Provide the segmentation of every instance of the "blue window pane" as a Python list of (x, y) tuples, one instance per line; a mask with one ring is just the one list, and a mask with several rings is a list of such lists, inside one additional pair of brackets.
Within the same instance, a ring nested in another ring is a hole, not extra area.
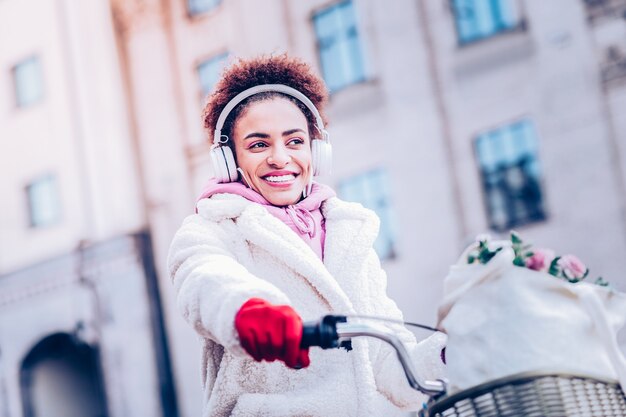
[(389, 181), (386, 171), (379, 169), (346, 179), (339, 184), (338, 191), (340, 197), (347, 201), (351, 201), (360, 203), (365, 207), (375, 211), (380, 219), (380, 226), (379, 235), (374, 244), (374, 248), (381, 259), (387, 259), (395, 257), (395, 231), (393, 223), (393, 216), (389, 200)]
[(461, 39), (469, 39), (473, 33), (477, 32), (476, 23), (477, 25), (477, 20), (475, 16), (475, 12), (472, 0), (454, 0), (454, 7), (456, 20), (457, 30)]
[(27, 106), (35, 103), (43, 97), (43, 80), (40, 62), (37, 57), (33, 57), (21, 62), (14, 67), (13, 72), (15, 89), (16, 103), (19, 107)]
[(536, 135), (531, 124), (527, 122), (522, 122), (512, 127), (512, 133), (515, 137), (516, 143), (519, 148), (519, 155), (527, 155), (531, 156), (537, 152), (537, 146)]
[(524, 120), (519, 122), (488, 132), (477, 137), (475, 144), (476, 153), (482, 176), (487, 208), (490, 224), (493, 229), (502, 231), (512, 227), (544, 219), (544, 213), (541, 187), (540, 166), (537, 156), (537, 137), (531, 122)]
[(501, 145), (501, 162), (507, 165), (511, 164), (518, 160), (519, 156), (518, 150), (515, 145), (515, 142), (511, 133), (511, 129), (501, 129), (499, 132), (499, 137), (496, 138), (497, 143)]
[(187, 0), (188, 14), (193, 15), (207, 12), (216, 7), (222, 0)]
[(360, 81), (364, 80), (365, 76), (361, 47), (359, 39), (355, 12), (351, 1), (347, 1), (329, 7), (321, 11), (314, 16), (314, 23), (323, 75), (326, 83), (331, 92)]
[(481, 1), (479, 0), (474, 2), (474, 8), (475, 12), (474, 15), (476, 22), (476, 26), (477, 33), (484, 34), (489, 34), (496, 31), (499, 7), (497, 9), (498, 0), (494, 4), (491, 0), (487, 1)]
[(341, 28), (340, 14), (336, 12), (336, 7), (333, 7), (318, 13), (314, 18), (314, 23), (319, 43), (333, 43)]
[(508, 28), (512, 27), (518, 24), (520, 19), (520, 15), (519, 6), (517, 1), (499, 1), (499, 8), (501, 20), (500, 25), (501, 27)]
[(496, 155), (490, 142), (490, 135), (482, 135), (478, 137), (476, 142), (477, 152), (480, 164), (483, 170), (491, 171), (495, 168), (498, 161)]
[(197, 69), (202, 93), (204, 97), (211, 92), (217, 81), (229, 54), (225, 53), (220, 55), (219, 55), (205, 61), (200, 64)]
[(492, 36), (500, 32), (512, 29), (518, 26), (520, 22), (520, 15), (517, 2), (519, 0), (453, 0), (453, 4), (458, 35), (460, 43), (465, 43)]
[(36, 227), (40, 227), (49, 225), (59, 222), (61, 215), (59, 198), (55, 176), (45, 176), (33, 182), (26, 187), (31, 226)]

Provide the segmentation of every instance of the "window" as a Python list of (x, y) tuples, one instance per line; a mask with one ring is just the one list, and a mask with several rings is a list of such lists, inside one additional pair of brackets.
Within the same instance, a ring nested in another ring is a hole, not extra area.
[(468, 43), (495, 35), (499, 33), (516, 29), (521, 26), (520, 12), (518, 6), (518, 0), (452, 0), (453, 9), (455, 17), (458, 39), (460, 44)]
[(601, 63), (601, 70), (602, 80), (605, 86), (616, 85), (624, 83), (626, 80), (626, 46), (610, 45), (605, 51), (603, 60)]
[(188, 14), (192, 16), (195, 15), (207, 12), (218, 6), (221, 0), (187, 0), (187, 6)]
[(313, 20), (316, 34), (323, 77), (330, 91), (333, 92), (352, 84), (360, 82), (365, 80), (364, 66), (357, 28), (355, 12), (351, 1), (344, 1), (322, 10), (314, 15)]
[(31, 57), (17, 64), (13, 69), (13, 75), (15, 90), (16, 105), (19, 107), (25, 107), (33, 104), (40, 100), (43, 96), (43, 82), (39, 57)]
[(204, 61), (198, 65), (197, 70), (200, 82), (201, 89), (203, 97), (210, 93), (218, 79), (221, 71), (225, 64), (228, 54), (224, 53)]
[(540, 170), (537, 158), (537, 143), (535, 131), (529, 121), (525, 120), (479, 135), (475, 142), (475, 149), (481, 172), (490, 226), (493, 230), (504, 231), (513, 227), (545, 219), (540, 182)]
[(345, 200), (361, 203), (364, 207), (374, 210), (380, 219), (380, 228), (379, 235), (374, 245), (374, 248), (381, 259), (390, 259), (395, 257), (395, 251), (394, 247), (395, 237), (395, 233), (392, 222), (392, 212), (389, 199), (388, 175), (385, 170), (377, 169), (365, 173), (345, 180), (341, 182), (338, 187), (338, 192), (341, 198)]
[(41, 227), (51, 225), (58, 222), (61, 216), (60, 207), (56, 179), (53, 175), (47, 175), (36, 180), (29, 184), (26, 189), (30, 219), (30, 225), (33, 227)]
[(612, 19), (626, 18), (626, 2), (623, 0), (584, 0), (588, 18), (591, 23), (595, 23), (603, 20)]

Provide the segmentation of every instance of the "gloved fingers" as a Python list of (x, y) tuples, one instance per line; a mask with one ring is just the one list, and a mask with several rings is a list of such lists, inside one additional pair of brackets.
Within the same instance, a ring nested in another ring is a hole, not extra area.
[(287, 366), (293, 368), (297, 367), (300, 349), (300, 344), (302, 336), (302, 321), (299, 316), (295, 315), (287, 318), (284, 324), (284, 353), (282, 358)]
[(235, 326), (239, 334), (241, 346), (257, 361), (265, 360), (272, 361), (279, 359), (285, 362), (287, 366), (294, 368), (306, 367), (310, 364), (308, 350), (301, 350), (299, 345), (302, 337), (302, 320), (292, 307), (287, 305), (277, 306), (272, 305), (261, 299), (251, 298), (240, 309), (235, 318)]
[(262, 316), (261, 323), (263, 323), (259, 328), (259, 334), (263, 336), (258, 339), (260, 348), (263, 359), (271, 362), (282, 358), (283, 342), (284, 337), (282, 329), (284, 318), (273, 309), (264, 309)]
[(278, 333), (274, 330), (268, 329), (265, 332), (264, 344), (262, 346), (263, 354), (263, 358), (268, 361), (271, 362), (281, 358), (280, 352), (282, 348), (281, 337), (280, 333)]
[(296, 368), (300, 369), (301, 368), (305, 368), (309, 366), (310, 364), (309, 351), (308, 347), (307, 349), (300, 349), (298, 356)]
[(257, 347), (258, 352), (260, 360), (274, 361), (276, 359), (272, 345), (272, 338), (275, 337), (272, 330), (268, 328), (259, 326), (254, 331), (256, 337)]
[(249, 354), (257, 361), (261, 361), (262, 355), (259, 349), (259, 343), (258, 343), (254, 329), (246, 329), (248, 330), (241, 333), (240, 336), (240, 343), (245, 350)]

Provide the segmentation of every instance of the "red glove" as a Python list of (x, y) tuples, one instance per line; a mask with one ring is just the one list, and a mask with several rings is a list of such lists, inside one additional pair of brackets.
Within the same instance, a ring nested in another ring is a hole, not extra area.
[(251, 298), (240, 308), (235, 318), (235, 326), (239, 336), (241, 345), (256, 361), (266, 360), (271, 362), (277, 359), (282, 361), (291, 368), (303, 368), (309, 366), (310, 362), (308, 353), (308, 349), (300, 349), (303, 327), (301, 318), (290, 306), (284, 305), (277, 306), (259, 298)]

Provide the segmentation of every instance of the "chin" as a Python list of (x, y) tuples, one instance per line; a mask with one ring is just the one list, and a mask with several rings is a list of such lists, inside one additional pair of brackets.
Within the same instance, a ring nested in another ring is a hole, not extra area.
[(286, 193), (282, 195), (279, 193), (272, 193), (272, 195), (264, 196), (265, 199), (273, 205), (278, 206), (286, 206), (290, 205), (295, 204), (301, 200), (303, 190), (299, 190), (301, 191), (297, 193), (295, 192)]

